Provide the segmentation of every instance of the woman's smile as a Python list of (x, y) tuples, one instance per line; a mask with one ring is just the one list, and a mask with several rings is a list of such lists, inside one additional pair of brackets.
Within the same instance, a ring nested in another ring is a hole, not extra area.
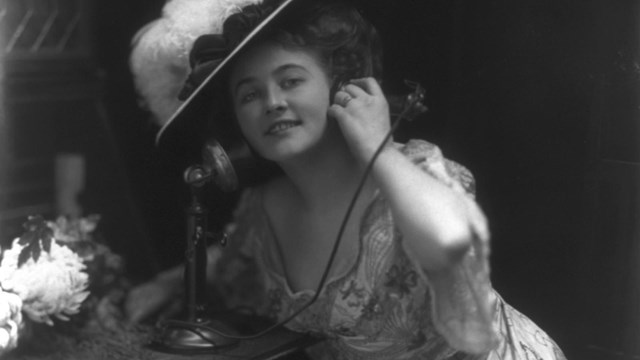
[(280, 135), (285, 133), (292, 128), (299, 126), (303, 123), (298, 120), (281, 120), (275, 122), (263, 133), (267, 136)]

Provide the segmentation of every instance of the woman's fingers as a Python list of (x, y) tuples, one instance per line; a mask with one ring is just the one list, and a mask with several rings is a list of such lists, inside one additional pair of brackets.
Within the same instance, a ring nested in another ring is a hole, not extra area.
[(328, 112), (328, 116), (335, 119), (342, 119), (345, 115), (346, 117), (346, 111), (342, 104), (335, 103), (329, 107)]
[(368, 78), (353, 79), (348, 82), (346, 86), (350, 85), (354, 86), (369, 95), (374, 96), (384, 96), (381, 88), (379, 84), (375, 79), (371, 77), (366, 77)]
[(363, 88), (353, 83), (349, 83), (345, 85), (341, 91), (345, 92), (351, 96), (355, 98), (366, 98), (370, 96), (370, 94)]
[(349, 93), (343, 90), (338, 90), (335, 95), (333, 103), (338, 105), (344, 107), (348, 106), (349, 102), (351, 102), (352, 101), (354, 97)]
[(337, 91), (334, 97), (334, 103), (344, 107), (348, 106), (351, 101), (355, 99), (368, 103), (375, 97), (385, 98), (382, 90), (376, 80), (372, 78), (363, 78), (361, 79), (355, 79), (351, 80)]

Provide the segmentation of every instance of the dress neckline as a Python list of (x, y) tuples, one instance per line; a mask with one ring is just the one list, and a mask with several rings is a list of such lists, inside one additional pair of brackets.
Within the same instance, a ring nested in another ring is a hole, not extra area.
[[(283, 250), (265, 206), (264, 199), (264, 194), (265, 188), (261, 187), (259, 193), (260, 193), (259, 200), (260, 204), (261, 216), (267, 228), (269, 242), (264, 244), (267, 247), (273, 246), (280, 262), (284, 273), (281, 273), (271, 266), (270, 262), (265, 262), (265, 268), (280, 281), (282, 286), (290, 297), (295, 298), (305, 295), (313, 296), (317, 293), (317, 288), (311, 289), (302, 289), (294, 291), (290, 284), (289, 279), (288, 272)], [(363, 215), (359, 222), (357, 237), (357, 254), (354, 260), (343, 268), (344, 270), (329, 276), (320, 292), (324, 292), (332, 284), (343, 280), (359, 266), (363, 247), (363, 233), (362, 225), (365, 219), (368, 215), (372, 206), (377, 200), (380, 194), (379, 189), (375, 189), (365, 208)], [(268, 248), (263, 250), (269, 251), (273, 250)], [(333, 247), (335, 243), (335, 239), (331, 246)], [(334, 261), (333, 267), (336, 267)]]

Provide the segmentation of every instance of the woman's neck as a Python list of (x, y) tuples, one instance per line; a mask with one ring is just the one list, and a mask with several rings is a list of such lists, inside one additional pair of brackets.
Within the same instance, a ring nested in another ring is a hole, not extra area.
[(345, 203), (351, 200), (351, 196), (355, 191), (364, 171), (364, 167), (358, 163), (341, 137), (334, 137), (335, 141), (325, 141), (323, 144), (294, 160), (280, 165), (284, 170), (295, 196), (305, 210), (316, 212), (335, 210), (336, 203)]

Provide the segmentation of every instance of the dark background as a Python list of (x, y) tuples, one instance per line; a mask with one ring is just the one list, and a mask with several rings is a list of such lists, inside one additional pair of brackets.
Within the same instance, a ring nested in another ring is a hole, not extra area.
[[(403, 92), (402, 79), (417, 80), (426, 88), (429, 113), (401, 127), (396, 137), (399, 142), (416, 136), (439, 144), (446, 156), (467, 166), (476, 176), (479, 202), (490, 218), (492, 234), (492, 283), (505, 300), (534, 320), (557, 341), (570, 359), (637, 359), (640, 355), (640, 239), (638, 186), (640, 182), (640, 5), (638, 1), (587, 0), (496, 0), (484, 1), (440, 0), (370, 0), (362, 11), (377, 25), (385, 41), (385, 87), (389, 93)], [(43, 124), (42, 114), (30, 106), (31, 86), (40, 82), (32, 69), (15, 65), (7, 77), (8, 89), (23, 95), (10, 97), (7, 114), (12, 144), (5, 154), (25, 156), (25, 151), (66, 150), (86, 152), (90, 164), (87, 190), (83, 200), (88, 210), (103, 213), (103, 229), (115, 250), (125, 254), (132, 274), (141, 281), (181, 261), (184, 233), (182, 212), (189, 196), (181, 180), (182, 168), (157, 152), (152, 144), (157, 128), (138, 105), (127, 63), (130, 39), (141, 26), (160, 16), (163, 0), (94, 0), (86, 10), (86, 51), (70, 65), (47, 62), (47, 69), (63, 69), (66, 85), (70, 76), (91, 88), (89, 109), (81, 111), (84, 100), (73, 106), (50, 103), (48, 109), (55, 108), (60, 117), (48, 126), (60, 135), (58, 141), (34, 147), (20, 144), (32, 144), (33, 124)], [(211, 205), (215, 227), (226, 219), (233, 195), (221, 195), (212, 189), (215, 201)], [(66, 115), (70, 108), (90, 117), (89, 123)]]

